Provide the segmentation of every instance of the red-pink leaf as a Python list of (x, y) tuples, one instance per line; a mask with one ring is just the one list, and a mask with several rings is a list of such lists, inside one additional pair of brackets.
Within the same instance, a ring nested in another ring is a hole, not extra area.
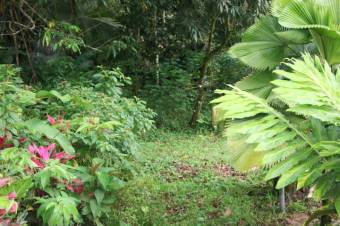
[(7, 197), (8, 197), (9, 200), (13, 200), (16, 199), (17, 195), (16, 192), (12, 192), (10, 193), (9, 193)]
[(5, 186), (11, 182), (11, 178), (7, 177), (8, 178), (0, 178), (0, 188)]
[(18, 203), (16, 202), (14, 202), (11, 207), (9, 211), (11, 213), (16, 213), (16, 212), (18, 208)]
[(51, 125), (55, 125), (56, 124), (56, 120), (52, 117), (53, 116), (47, 115), (47, 119), (48, 121)]

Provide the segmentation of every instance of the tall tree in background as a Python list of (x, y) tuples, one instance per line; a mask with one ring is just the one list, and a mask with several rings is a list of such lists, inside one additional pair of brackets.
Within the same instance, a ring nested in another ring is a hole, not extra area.
[[(180, 0), (169, 1), (163, 0), (99, 0), (95, 1), (83, 0), (62, 0), (40, 1), (26, 0), (21, 2), (0, 0), (0, 11), (3, 12), (0, 19), (0, 27), (1, 33), (0, 42), (3, 49), (0, 49), (0, 61), (8, 63), (15, 63), (25, 68), (26, 81), (42, 81), (46, 78), (35, 70), (42, 63), (57, 55), (70, 57), (75, 60), (82, 58), (86, 60), (88, 65), (120, 66), (133, 80), (134, 88), (133, 92), (135, 96), (149, 84), (155, 85), (151, 88), (160, 90), (164, 87), (161, 67), (164, 62), (180, 57), (187, 49), (203, 56), (198, 67), (196, 62), (194, 69), (182, 76), (189, 80), (186, 86), (191, 91), (187, 98), (193, 106), (192, 115), (188, 115), (184, 121), (190, 121), (191, 127), (195, 127), (201, 114), (207, 92), (212, 90), (212, 81), (208, 78), (209, 66), (214, 58), (227, 48), (237, 41), (241, 30), (253, 23), (256, 18), (267, 8), (267, 0), (192, 0), (188, 1)], [(56, 54), (50, 46), (63, 45)], [(175, 81), (174, 75), (169, 72), (165, 72), (169, 75), (167, 79)], [(198, 92), (194, 95), (193, 88)], [(189, 81), (192, 76), (192, 82)]]
[[(37, 74), (35, 70), (34, 57), (43, 52), (49, 51), (42, 46), (42, 41), (47, 30), (53, 33), (49, 44), (54, 44), (63, 39), (64, 41), (63, 46), (69, 48), (77, 44), (77, 48), (81, 47), (85, 50), (100, 51), (99, 46), (90, 47), (95, 44), (92, 39), (99, 37), (91, 35), (100, 29), (104, 39), (107, 40), (106, 35), (119, 27), (119, 24), (114, 21), (116, 14), (109, 10), (113, 8), (117, 9), (118, 3), (113, 0), (84, 1), (66, 0), (36, 1), (31, 0), (13, 1), (0, 0), (0, 63), (14, 63), (19, 66), (24, 67), (28, 65), (31, 71), (29, 80), (37, 80)], [(82, 40), (83, 38), (88, 41), (89, 45), (85, 45)], [(83, 32), (80, 33), (81, 30), (71, 25), (76, 25), (82, 28)]]
[(209, 65), (215, 56), (221, 53), (225, 48), (229, 47), (237, 40), (240, 30), (252, 24), (257, 17), (267, 9), (268, 5), (268, 1), (264, 0), (234, 0), (230, 1), (224, 0), (214, 0), (216, 1), (207, 0), (205, 1), (198, 1), (190, 3), (197, 5), (194, 7), (187, 7), (186, 9), (191, 12), (188, 14), (192, 16), (192, 22), (198, 29), (199, 35), (196, 35), (204, 41), (205, 54), (200, 66), (199, 77), (197, 84), (197, 96), (194, 105), (192, 116), (190, 122), (191, 127), (196, 127), (203, 105), (206, 92), (207, 85), (210, 81), (207, 81), (207, 72)]

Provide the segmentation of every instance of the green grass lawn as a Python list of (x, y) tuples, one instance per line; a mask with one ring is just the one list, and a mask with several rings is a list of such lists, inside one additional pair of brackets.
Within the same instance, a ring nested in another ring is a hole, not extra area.
[[(281, 214), (278, 208), (277, 195), (272, 189), (271, 185), (262, 181), (260, 173), (253, 173), (246, 176), (233, 171), (227, 164), (225, 151), (226, 144), (224, 139), (211, 135), (196, 135), (177, 134), (163, 132), (151, 141), (143, 142), (135, 164), (138, 173), (135, 178), (130, 181), (127, 186), (119, 195), (119, 204), (114, 211), (114, 215), (122, 221), (130, 225), (182, 225), (186, 226), (197, 225), (288, 225), (285, 215)], [(295, 214), (301, 211), (305, 211), (305, 207), (297, 202), (288, 207), (294, 210)]]

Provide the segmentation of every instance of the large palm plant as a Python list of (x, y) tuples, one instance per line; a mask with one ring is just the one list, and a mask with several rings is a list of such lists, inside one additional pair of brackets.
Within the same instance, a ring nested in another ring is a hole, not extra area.
[(313, 54), (317, 54), (331, 65), (335, 65), (340, 64), (340, 0), (274, 0), (272, 4), (272, 13), (259, 19), (255, 24), (246, 31), (241, 42), (231, 47), (230, 54), (243, 62), (249, 66), (259, 71), (258, 76), (261, 76), (262, 72), (266, 76), (281, 64), (284, 59), (288, 57), (301, 57), (302, 52), (309, 52)]
[[(340, 216), (340, 126), (340, 71), (336, 72), (336, 65), (340, 63), (340, 0), (277, 0), (273, 2), (272, 15), (263, 17), (254, 25), (247, 30), (241, 43), (237, 44), (231, 48), (230, 53), (248, 65), (259, 71), (233, 86), (231, 90), (217, 91), (224, 95), (212, 102), (217, 103), (218, 119), (230, 121), (226, 134), (228, 138), (230, 159), (234, 167), (240, 170), (248, 170), (255, 167), (270, 167), (266, 179), (279, 178), (276, 188), (281, 188), (297, 181), (298, 188), (310, 186), (315, 186), (314, 197), (318, 200), (328, 200), (328, 204), (320, 213), (331, 212), (337, 210)], [(293, 59), (284, 61), (287, 57)]]

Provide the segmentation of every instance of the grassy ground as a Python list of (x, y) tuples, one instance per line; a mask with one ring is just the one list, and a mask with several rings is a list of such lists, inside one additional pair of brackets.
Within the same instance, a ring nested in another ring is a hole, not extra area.
[[(152, 141), (142, 143), (142, 149), (135, 164), (139, 173), (127, 186), (119, 196), (119, 205), (114, 211), (115, 216), (130, 225), (181, 225), (185, 226), (214, 225), (294, 225), (294, 222), (282, 221), (286, 217), (279, 213), (276, 193), (272, 191), (271, 185), (262, 182), (260, 174), (254, 174), (245, 176), (233, 171), (226, 163), (225, 146), (225, 140), (211, 135), (194, 135), (163, 133)], [(293, 209), (295, 213), (306, 210), (304, 206), (298, 203), (293, 203), (288, 209)], [(294, 218), (300, 218), (297, 214)]]

